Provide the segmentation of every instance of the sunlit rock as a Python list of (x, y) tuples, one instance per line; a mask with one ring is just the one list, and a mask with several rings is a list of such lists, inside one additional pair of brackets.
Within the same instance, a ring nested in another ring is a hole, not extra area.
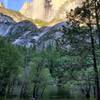
[(66, 16), (66, 12), (70, 11), (70, 9), (74, 9), (75, 7), (80, 6), (83, 0), (33, 0), (30, 2), (25, 2), (20, 11), (22, 14), (30, 18), (35, 19), (39, 19), (45, 21), (50, 21), (56, 18), (60, 19), (64, 19)]

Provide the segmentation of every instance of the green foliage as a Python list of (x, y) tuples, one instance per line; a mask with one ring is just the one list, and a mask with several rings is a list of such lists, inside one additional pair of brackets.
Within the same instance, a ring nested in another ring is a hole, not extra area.
[[(6, 87), (12, 79), (16, 78), (17, 76), (18, 78), (19, 71), (22, 63), (21, 59), (21, 55), (17, 48), (15, 47), (11, 44), (6, 42), (5, 39), (1, 38), (0, 39), (0, 83), (1, 81), (0, 88), (3, 89), (1, 88), (6, 89)], [(0, 91), (1, 92), (6, 90), (4, 90)]]
[(13, 46), (11, 44), (7, 43), (2, 39), (0, 37), (0, 70), (1, 72), (0, 73), (4, 73), (2, 74), (7, 75), (8, 78), (11, 74), (17, 74), (18, 72), (18, 70), (20, 66), (21, 62), (19, 58), (21, 58), (21, 56), (17, 49)]

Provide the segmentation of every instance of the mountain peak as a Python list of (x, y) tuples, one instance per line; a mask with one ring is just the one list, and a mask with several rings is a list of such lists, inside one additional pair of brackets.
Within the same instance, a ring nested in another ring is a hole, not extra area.
[(52, 20), (56, 18), (57, 16), (57, 18), (62, 17), (61, 19), (66, 18), (64, 17), (66, 12), (70, 11), (70, 9), (74, 9), (76, 7), (80, 5), (83, 0), (33, 0), (30, 2), (25, 2), (22, 7), (20, 11), (24, 16), (34, 19), (38, 19), (40, 20), (47, 21), (47, 22)]

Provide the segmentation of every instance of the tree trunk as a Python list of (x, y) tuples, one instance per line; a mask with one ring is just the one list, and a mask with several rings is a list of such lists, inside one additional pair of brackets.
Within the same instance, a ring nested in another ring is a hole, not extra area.
[(37, 100), (37, 85), (35, 83), (32, 96), (32, 100)]
[(90, 83), (88, 83), (88, 87), (86, 89), (86, 98), (90, 100), (91, 94), (90, 95), (91, 87)]
[(94, 85), (93, 87), (93, 91), (94, 99), (96, 96), (96, 90)]
[(98, 4), (97, 6), (97, 0), (95, 0), (95, 18), (96, 16), (95, 20), (96, 18), (96, 24), (98, 36), (99, 44), (100, 47), (100, 32), (99, 21), (98, 8), (97, 9)]
[(87, 99), (90, 99), (90, 91), (87, 91), (86, 96)]
[(36, 95), (35, 88), (37, 87), (34, 86), (32, 97), (32, 100), (36, 100), (35, 97), (36, 99)]
[(42, 92), (41, 91), (41, 96), (42, 98), (45, 91), (46, 87), (47, 86), (44, 86)]
[(95, 74), (95, 78), (96, 92), (96, 100), (100, 100), (100, 93), (99, 80), (98, 67), (97, 69), (96, 56), (95, 51), (94, 40), (92, 32), (92, 27), (90, 25), (90, 30), (91, 42), (91, 46), (93, 59), (93, 66)]

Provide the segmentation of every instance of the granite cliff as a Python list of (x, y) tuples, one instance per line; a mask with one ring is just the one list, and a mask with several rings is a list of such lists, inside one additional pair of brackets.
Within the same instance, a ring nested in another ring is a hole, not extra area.
[(65, 19), (66, 15), (67, 14), (65, 13), (70, 11), (70, 9), (74, 9), (75, 7), (80, 6), (83, 0), (33, 0), (30, 2), (25, 2), (22, 7), (20, 11), (23, 15), (29, 17), (27, 18), (37, 19), (45, 21), (50, 21), (56, 18), (57, 19)]

